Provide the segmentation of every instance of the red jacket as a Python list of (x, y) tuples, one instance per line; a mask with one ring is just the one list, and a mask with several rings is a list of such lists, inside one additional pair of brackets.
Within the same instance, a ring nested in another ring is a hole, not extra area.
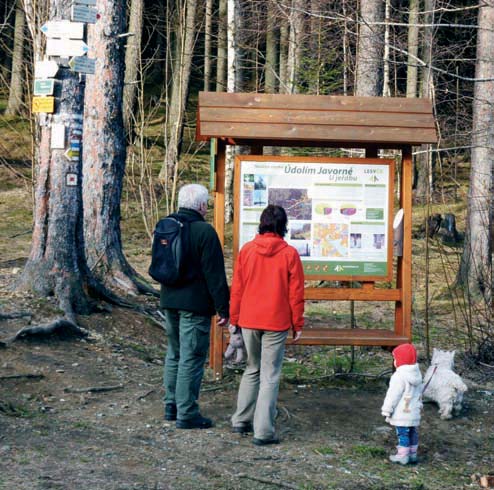
[(292, 327), (296, 331), (301, 330), (304, 324), (304, 275), (301, 261), (298, 253), (295, 248), (289, 245), (278, 235), (274, 233), (266, 233), (258, 236), (243, 246), (236, 260), (230, 298), (230, 323), (245, 328), (276, 331), (283, 331)]

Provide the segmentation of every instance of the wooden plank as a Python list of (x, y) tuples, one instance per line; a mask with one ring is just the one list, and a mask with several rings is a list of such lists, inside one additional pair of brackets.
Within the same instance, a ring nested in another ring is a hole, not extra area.
[(337, 126), (341, 125), (348, 126), (368, 126), (391, 127), (422, 128), (435, 129), (435, 123), (432, 113), (428, 114), (358, 111), (339, 111), (305, 110), (262, 108), (257, 109), (245, 108), (223, 108), (203, 107), (200, 112), (201, 116), (201, 124), (217, 122), (268, 124), (311, 124)]
[(435, 143), (437, 139), (435, 129), (392, 127), (333, 126), (315, 125), (269, 124), (235, 123), (214, 123), (202, 121), (200, 138), (223, 137), (252, 139), (266, 139), (320, 141), (344, 141), (357, 143), (396, 143), (397, 145), (410, 144)]
[(261, 107), (287, 109), (313, 110), (367, 110), (379, 112), (410, 112), (432, 114), (432, 103), (430, 99), (420, 98), (390, 97), (359, 97), (337, 96), (326, 96), (282, 94), (236, 93), (214, 92), (199, 92), (199, 110), (207, 106), (236, 108), (241, 107), (257, 108)]
[[(350, 329), (342, 328), (334, 329), (322, 327), (316, 328), (304, 328), (301, 339), (297, 343), (297, 345), (345, 345), (378, 346), (394, 346), (399, 345), (408, 341), (407, 337), (403, 336), (397, 335), (392, 331), (380, 329)], [(229, 337), (228, 329), (223, 329), (224, 342), (225, 350)], [(294, 344), (290, 334), (287, 340), (287, 344)]]
[(360, 288), (306, 288), (304, 291), (304, 296), (305, 300), (325, 300), (342, 301), (346, 300), (363, 301), (401, 301), (401, 291), (398, 289), (371, 289), (371, 290)]
[[(397, 335), (392, 331), (377, 329), (346, 329), (304, 328), (301, 339), (297, 343), (297, 345), (344, 345), (367, 346), (393, 346), (408, 342), (408, 337)], [(293, 343), (290, 335), (287, 344)]]
[(403, 255), (398, 257), (397, 270), (397, 288), (402, 291), (402, 300), (396, 303), (395, 312), (395, 334), (407, 337), (410, 342), (412, 333), (411, 327), (412, 303), (412, 183), (413, 179), (412, 158), (411, 148), (407, 147), (402, 150), (402, 164), (400, 192), (400, 207), (404, 209), (403, 230)]

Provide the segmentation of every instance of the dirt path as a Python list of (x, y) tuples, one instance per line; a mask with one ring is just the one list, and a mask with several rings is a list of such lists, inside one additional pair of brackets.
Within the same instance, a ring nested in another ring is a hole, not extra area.
[[(463, 415), (452, 421), (440, 421), (434, 406), (426, 404), (421, 431), (421, 463), (414, 467), (396, 467), (387, 462), (387, 454), (396, 442), (393, 432), (383, 421), (379, 410), (386, 388), (385, 381), (350, 380), (314, 385), (281, 384), (278, 424), (282, 442), (279, 446), (260, 448), (252, 445), (249, 438), (230, 433), (229, 416), (233, 411), (239, 375), (231, 371), (220, 385), (205, 381), (201, 400), (202, 412), (216, 420), (216, 428), (204, 431), (179, 430), (162, 419), (161, 385), (162, 359), (166, 340), (160, 328), (137, 315), (116, 309), (111, 315), (94, 315), (81, 321), (93, 332), (89, 340), (58, 340), (13, 343), (9, 348), (0, 350), (0, 377), (30, 373), (44, 376), (39, 378), (0, 379), (0, 490), (65, 489), (117, 490), (134, 489), (268, 489), (285, 488), (308, 489), (448, 489), (479, 488), (469, 479), (474, 472), (484, 474), (494, 468), (494, 402), (493, 385), (486, 382), (471, 389)], [(22, 326), (22, 319), (0, 322), (0, 339)], [(119, 387), (109, 392), (76, 392), (92, 387)]]

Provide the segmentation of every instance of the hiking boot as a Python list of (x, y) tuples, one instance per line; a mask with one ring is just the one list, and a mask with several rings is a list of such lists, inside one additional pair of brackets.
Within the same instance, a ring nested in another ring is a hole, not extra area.
[(166, 405), (165, 403), (165, 412), (164, 419), (168, 421), (173, 421), (177, 420), (177, 408), (176, 404), (171, 403), (167, 403)]
[(253, 437), (252, 442), (254, 445), (261, 446), (273, 444), (279, 444), (280, 442), (281, 441), (277, 438), (261, 439)]
[(397, 464), (405, 465), (409, 463), (409, 451), (408, 447), (397, 446), (397, 453), (389, 456), (389, 460), (394, 463), (399, 463)]
[(248, 422), (247, 423), (243, 423), (242, 425), (233, 426), (232, 428), (232, 432), (235, 433), (242, 434), (251, 433), (253, 432), (253, 428), (252, 423)]
[(213, 427), (213, 423), (211, 419), (198, 415), (190, 419), (183, 420), (177, 419), (176, 424), (176, 428), (181, 429), (207, 429)]

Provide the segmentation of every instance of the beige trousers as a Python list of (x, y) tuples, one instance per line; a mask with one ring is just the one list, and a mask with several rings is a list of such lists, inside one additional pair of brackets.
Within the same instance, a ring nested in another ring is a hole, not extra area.
[(242, 332), (248, 356), (247, 365), (242, 377), (238, 394), (237, 409), (231, 419), (233, 426), (241, 426), (253, 422), (254, 432), (254, 437), (260, 439), (270, 439), (276, 436), (274, 422), (276, 415), (276, 409), (282, 365), (288, 331), (281, 332), (249, 329), (243, 328)]

